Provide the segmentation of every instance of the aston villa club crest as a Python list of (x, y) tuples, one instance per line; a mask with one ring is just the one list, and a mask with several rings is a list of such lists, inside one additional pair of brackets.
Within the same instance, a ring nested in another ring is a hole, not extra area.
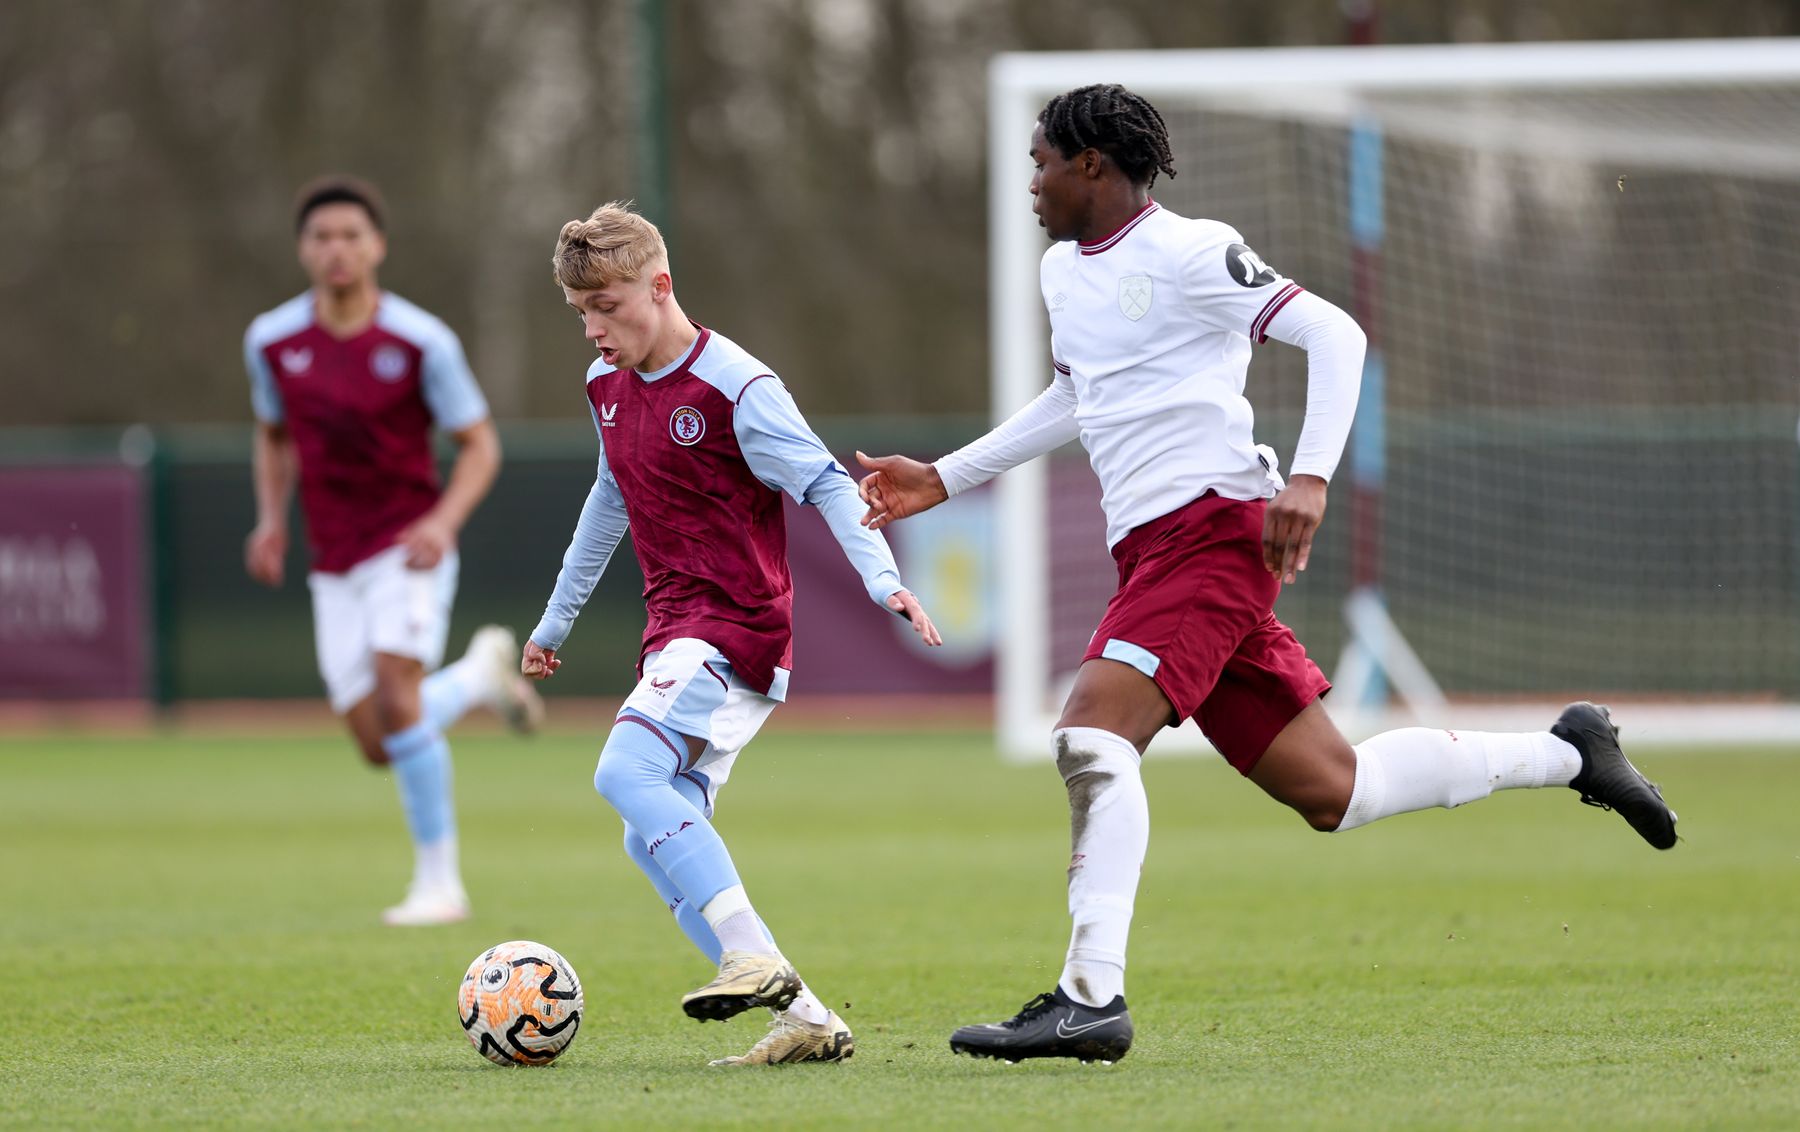
[(1134, 275), (1121, 278), (1119, 282), (1118, 303), (1121, 311), (1127, 319), (1135, 322), (1142, 319), (1148, 312), (1151, 306), (1153, 293), (1152, 280), (1148, 275)]
[(703, 415), (695, 408), (688, 406), (681, 406), (674, 411), (670, 419), (670, 435), (675, 442), (684, 446), (692, 446), (704, 437), (705, 431), (705, 421)]
[(404, 350), (392, 344), (384, 344), (373, 351), (370, 358), (370, 368), (374, 375), (381, 380), (388, 382), (397, 382), (405, 376), (407, 369), (407, 358)]

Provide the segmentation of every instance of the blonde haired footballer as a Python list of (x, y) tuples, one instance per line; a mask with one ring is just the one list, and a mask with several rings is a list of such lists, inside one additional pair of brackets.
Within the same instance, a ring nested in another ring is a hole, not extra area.
[(609, 204), (561, 229), (554, 254), (554, 277), (600, 355), (585, 375), (585, 396), (600, 446), (597, 473), (542, 619), (523, 648), (522, 672), (543, 680), (554, 673), (575, 619), (627, 528), (644, 573), (647, 614), (637, 685), (625, 702), (600, 753), (594, 786), (625, 822), (624, 845), (695, 946), (719, 968), (715, 979), (682, 997), (683, 1011), (697, 1020), (726, 1019), (758, 1005), (774, 1012), (770, 1029), (746, 1054), (716, 1060), (715, 1066), (842, 1061), (854, 1052), (850, 1028), (808, 989), (757, 914), (711, 817), (720, 788), (741, 751), (786, 694), (792, 665), (792, 587), (787, 564), (782, 494), (819, 511), (856, 570), (873, 605), (906, 618), (929, 646), (942, 641), (915, 597), (903, 587), (885, 539), (858, 523), (863, 509), (854, 483), (816, 437), (774, 372), (729, 339), (688, 320), (676, 298), (663, 240), (654, 225), (622, 204)]

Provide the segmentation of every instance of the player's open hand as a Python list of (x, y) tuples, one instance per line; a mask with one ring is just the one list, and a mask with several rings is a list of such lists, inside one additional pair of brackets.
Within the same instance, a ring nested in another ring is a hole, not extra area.
[(1309, 475), (1294, 475), (1266, 509), (1263, 543), (1264, 567), (1286, 584), (1294, 582), (1298, 572), (1306, 570), (1314, 536), (1326, 509), (1327, 485), (1325, 479)]
[(917, 514), (946, 500), (949, 494), (934, 466), (897, 455), (870, 457), (858, 450), (856, 459), (871, 472), (858, 485), (859, 495), (869, 508), (860, 522), (871, 529), (878, 529), (894, 521)]
[(247, 573), (256, 581), (272, 588), (279, 588), (284, 580), (284, 564), (288, 541), (286, 526), (266, 526), (259, 524), (246, 539), (244, 555)]
[(891, 610), (906, 617), (927, 646), (934, 647), (941, 646), (943, 642), (941, 635), (915, 595), (908, 590), (902, 589), (889, 596), (886, 603)]
[(544, 680), (552, 676), (561, 665), (562, 661), (555, 656), (555, 650), (542, 648), (528, 639), (523, 650), (521, 665), (521, 674), (532, 679)]
[(406, 548), (406, 564), (409, 569), (424, 570), (435, 568), (455, 547), (456, 531), (447, 523), (428, 513), (402, 529), (396, 537), (396, 543)]

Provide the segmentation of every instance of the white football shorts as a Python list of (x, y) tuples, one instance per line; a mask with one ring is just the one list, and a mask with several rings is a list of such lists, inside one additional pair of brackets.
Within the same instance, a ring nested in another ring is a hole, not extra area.
[(333, 712), (343, 714), (375, 690), (374, 654), (381, 652), (420, 660), (428, 672), (437, 668), (443, 659), (459, 571), (459, 556), (452, 550), (432, 570), (415, 570), (405, 567), (405, 547), (395, 546), (363, 561), (342, 574), (311, 573), (307, 579), (312, 594), (317, 658)]
[[(738, 754), (756, 734), (780, 701), (758, 692), (738, 678), (728, 660), (711, 643), (695, 638), (677, 638), (644, 658), (642, 678), (621, 708), (635, 711), (684, 735), (705, 739), (708, 745), (697, 759), (680, 773), (694, 779), (705, 791), (708, 816)], [(777, 669), (778, 688), (785, 685), (786, 671)]]

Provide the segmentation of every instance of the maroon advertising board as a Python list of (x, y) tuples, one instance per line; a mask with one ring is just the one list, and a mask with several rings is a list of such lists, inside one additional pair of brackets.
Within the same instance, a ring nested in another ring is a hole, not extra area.
[(147, 693), (148, 642), (141, 476), (136, 469), (122, 466), (0, 467), (0, 699), (137, 699)]

